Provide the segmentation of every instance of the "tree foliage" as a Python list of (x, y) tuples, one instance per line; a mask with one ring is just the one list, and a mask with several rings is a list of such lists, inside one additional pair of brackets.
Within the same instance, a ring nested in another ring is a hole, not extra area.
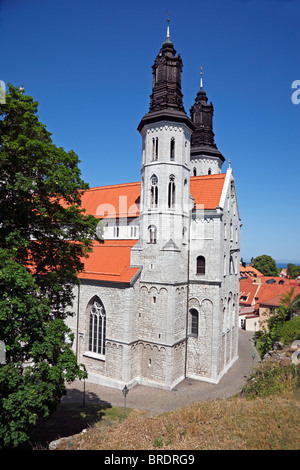
[(296, 265), (292, 263), (288, 263), (287, 266), (287, 275), (292, 279), (294, 279), (300, 275), (300, 266), (296, 266)]
[(261, 255), (253, 259), (254, 266), (257, 270), (261, 272), (264, 276), (277, 276), (278, 274), (278, 270), (276, 266), (276, 262), (271, 256), (267, 255)]
[(287, 338), (295, 338), (290, 341), (297, 339), (299, 325), (298, 320), (293, 320), (293, 315), (299, 311), (300, 307), (300, 296), (298, 295), (294, 297), (294, 286), (289, 291), (281, 295), (279, 306), (275, 311), (275, 313), (268, 318), (265, 325), (262, 328), (262, 333), (259, 334), (258, 347), (261, 357), (271, 350), (275, 341), (281, 341), (286, 344)]
[(65, 392), (65, 383), (86, 376), (84, 368), (78, 364), (67, 338), (73, 336), (63, 321), (72, 313), (73, 289), (78, 282), (78, 274), (83, 268), (83, 260), (92, 250), (93, 241), (97, 239), (96, 232), (97, 219), (87, 214), (81, 206), (81, 195), (89, 186), (81, 179), (78, 156), (73, 152), (58, 148), (52, 142), (51, 135), (39, 121), (37, 114), (38, 103), (10, 84), (5, 104), (0, 104), (0, 340), (4, 341), (6, 349), (6, 362), (0, 366), (0, 447), (15, 446), (27, 440), (30, 429), (39, 417), (48, 418), (54, 410)]

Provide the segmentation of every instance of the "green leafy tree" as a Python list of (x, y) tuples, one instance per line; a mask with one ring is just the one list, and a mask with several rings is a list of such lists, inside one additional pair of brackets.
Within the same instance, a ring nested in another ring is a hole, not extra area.
[[(290, 323), (294, 313), (296, 313), (300, 307), (300, 296), (298, 295), (294, 298), (294, 286), (289, 291), (281, 295), (279, 306), (275, 311), (274, 315), (270, 316), (266, 323), (267, 323), (267, 327), (263, 326), (262, 329), (262, 334), (260, 334), (258, 342), (258, 348), (262, 358), (266, 353), (272, 349), (274, 342), (282, 339), (283, 332), (289, 331), (289, 326), (284, 326), (288, 323)], [(298, 325), (296, 320), (295, 325)]]
[(86, 376), (84, 366), (78, 364), (71, 347), (72, 335), (64, 321), (72, 312), (74, 286), (79, 282), (78, 274), (83, 268), (83, 259), (90, 254), (96, 235), (97, 219), (87, 214), (81, 206), (81, 195), (89, 186), (81, 179), (78, 156), (72, 151), (67, 152), (53, 144), (51, 135), (39, 121), (37, 114), (38, 103), (9, 83), (5, 104), (0, 104), (0, 340), (6, 344), (6, 362), (0, 365), (0, 447), (15, 446), (27, 440), (32, 426), (36, 424), (38, 418), (48, 418), (55, 409), (65, 392), (65, 383)]
[(279, 339), (287, 346), (291, 345), (295, 340), (300, 340), (300, 316), (296, 316), (289, 321), (288, 321), (282, 324), (279, 330)]
[(296, 265), (292, 263), (288, 263), (290, 264), (287, 264), (287, 274), (291, 279), (295, 279), (300, 273), (300, 266), (296, 266)]
[(262, 255), (253, 259), (253, 263), (255, 268), (261, 272), (264, 276), (278, 276), (278, 271), (279, 271), (276, 266), (276, 262), (271, 256), (267, 255)]

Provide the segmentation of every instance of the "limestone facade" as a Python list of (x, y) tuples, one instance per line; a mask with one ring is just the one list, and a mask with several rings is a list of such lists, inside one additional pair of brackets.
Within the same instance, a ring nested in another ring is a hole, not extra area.
[[(125, 282), (117, 282), (85, 277), (74, 291), (74, 316), (67, 321), (74, 334), (73, 347), (79, 362), (86, 365), (89, 381), (122, 389), (126, 385), (142, 384), (171, 389), (186, 377), (217, 383), (237, 359), (239, 287), (240, 223), (232, 167), (228, 167), (226, 173), (221, 172), (223, 158), (211, 157), (201, 153), (191, 155), (191, 138), (194, 127), (187, 117), (180, 119), (182, 111), (173, 119), (173, 111), (156, 116), (155, 112), (144, 119), (139, 128), (142, 140), (141, 174), (139, 214), (126, 220), (107, 217), (104, 221), (104, 240), (136, 239), (136, 244), (131, 248), (130, 265), (139, 268), (137, 274)], [(168, 44), (162, 48), (172, 57), (173, 52)], [(211, 202), (217, 189), (219, 195)], [(157, 91), (156, 101), (161, 99)], [(194, 167), (199, 173), (194, 176)]]

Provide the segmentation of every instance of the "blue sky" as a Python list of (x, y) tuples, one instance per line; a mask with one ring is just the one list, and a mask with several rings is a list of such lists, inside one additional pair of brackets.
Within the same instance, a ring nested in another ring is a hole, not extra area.
[(136, 181), (140, 180), (141, 138), (137, 130), (140, 119), (148, 110), (152, 84), (152, 64), (166, 36), (167, 13), (169, 9), (171, 40), (183, 60), (182, 90), (187, 114), (194, 101), (200, 85), (200, 64), (203, 68), (204, 88), (215, 109), (214, 118), (215, 141), (226, 159), (222, 170), (227, 170), (229, 158), (235, 176), (242, 227), (241, 256), (245, 259), (267, 253), (278, 261), (289, 260), (300, 262), (299, 236), (300, 232), (299, 202), (300, 150), (300, 104), (292, 103), (292, 83), (300, 78), (299, 46), (300, 42), (300, 0), (155, 0), (150, 1), (56, 0), (0, 0), (0, 35), (1, 47), (0, 80), (19, 86), (24, 83), (25, 91), (39, 102), (39, 117), (53, 135), (54, 143), (68, 150), (73, 149), (79, 156), (83, 179), (89, 183), (90, 187)]

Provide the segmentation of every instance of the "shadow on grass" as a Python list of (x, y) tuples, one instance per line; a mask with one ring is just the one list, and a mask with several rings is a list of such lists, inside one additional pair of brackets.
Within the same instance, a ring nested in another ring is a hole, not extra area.
[(122, 408), (114, 407), (108, 402), (101, 400), (95, 393), (85, 393), (85, 396), (81, 390), (72, 389), (71, 394), (68, 390), (68, 397), (64, 397), (61, 403), (50, 419), (46, 421), (40, 420), (31, 432), (30, 439), (26, 445), (22, 446), (22, 450), (30, 450), (34, 449), (41, 450), (47, 450), (50, 442), (65, 437), (80, 433), (84, 429), (98, 422), (105, 424), (118, 419), (122, 416)]

